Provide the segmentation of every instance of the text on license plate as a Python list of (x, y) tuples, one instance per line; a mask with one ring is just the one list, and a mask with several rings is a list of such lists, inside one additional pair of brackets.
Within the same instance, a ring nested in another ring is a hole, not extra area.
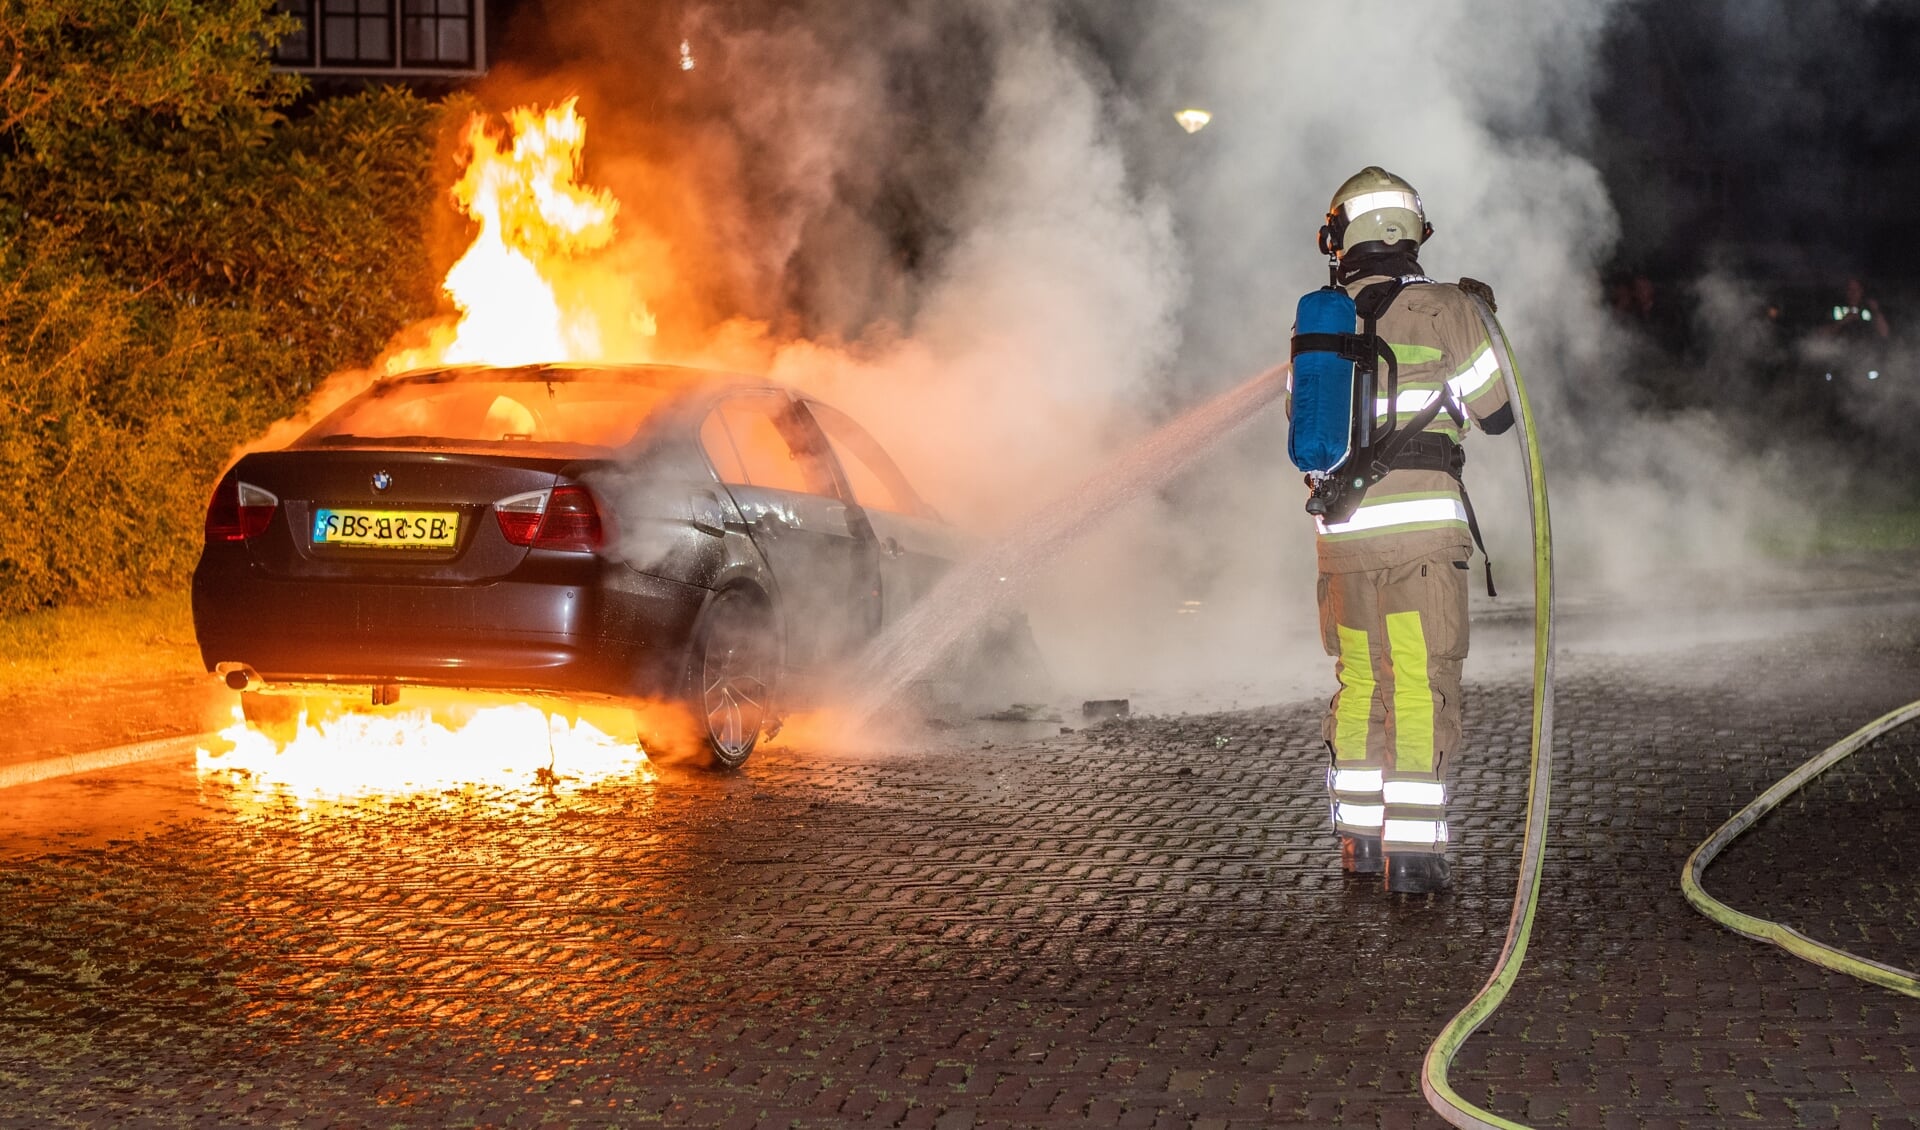
[(455, 547), (458, 529), (459, 513), (447, 511), (400, 511), (318, 508), (314, 512), (312, 542), (317, 545), (431, 549)]

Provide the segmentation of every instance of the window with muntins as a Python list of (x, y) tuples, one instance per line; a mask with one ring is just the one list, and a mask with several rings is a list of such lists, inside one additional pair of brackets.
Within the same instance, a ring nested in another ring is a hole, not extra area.
[(325, 63), (334, 65), (349, 64), (390, 64), (393, 60), (393, 0), (322, 0), (324, 6), (322, 42)]
[(293, 16), (300, 25), (274, 45), (271, 58), (275, 63), (290, 66), (308, 66), (314, 64), (313, 0), (276, 0), (275, 13)]
[(403, 0), (403, 59), (407, 65), (458, 67), (470, 66), (474, 60), (472, 5), (475, 0)]

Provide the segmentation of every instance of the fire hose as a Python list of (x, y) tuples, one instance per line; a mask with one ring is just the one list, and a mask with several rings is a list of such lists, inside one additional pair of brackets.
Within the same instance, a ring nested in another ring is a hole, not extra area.
[[(1443, 1027), (1428, 1049), (1422, 1068), (1422, 1091), (1430, 1106), (1452, 1125), (1473, 1130), (1532, 1130), (1526, 1125), (1479, 1108), (1461, 1097), (1449, 1083), (1448, 1072), (1459, 1049), (1504, 1001), (1522, 966), (1537, 906), (1543, 862), (1550, 790), (1553, 692), (1552, 543), (1545, 485), (1533, 417), (1510, 345), (1487, 303), (1473, 296), (1506, 382), (1525, 456), (1535, 564), (1535, 636), (1530, 780), (1519, 876), (1507, 935), (1494, 969), (1480, 992)], [(1920, 701), (1883, 715), (1806, 762), (1731, 818), (1693, 852), (1682, 871), (1681, 886), (1687, 901), (1708, 918), (1745, 936), (1775, 944), (1815, 964), (1912, 996), (1920, 996), (1920, 976), (1825, 944), (1784, 925), (1734, 910), (1705, 892), (1699, 879), (1707, 866), (1742, 832), (1814, 778), (1877, 738), (1920, 717)]]
[(1535, 629), (1530, 778), (1520, 868), (1507, 936), (1490, 977), (1475, 997), (1441, 1029), (1426, 1053), (1422, 1073), (1422, 1090), (1431, 1107), (1455, 1127), (1529, 1130), (1524, 1124), (1504, 1119), (1465, 1100), (1451, 1086), (1447, 1074), (1460, 1047), (1500, 1005), (1520, 973), (1537, 906), (1544, 854), (1550, 787), (1553, 692), (1553, 622), (1552, 541), (1544, 477), (1532, 414), (1511, 348), (1488, 303), (1470, 290), (1506, 384), (1524, 454), (1534, 554)]
[(1703, 871), (1737, 836), (1803, 786), (1878, 737), (1920, 717), (1920, 702), (1914, 702), (1888, 713), (1851, 734), (1794, 770), (1732, 817), (1692, 853), (1681, 873), (1681, 888), (1689, 903), (1711, 920), (1749, 938), (1772, 943), (1807, 961), (1912, 996), (1920, 997), (1920, 977), (1913, 972), (1873, 961), (1811, 938), (1786, 925), (1737, 911), (1707, 893), (1700, 884)]

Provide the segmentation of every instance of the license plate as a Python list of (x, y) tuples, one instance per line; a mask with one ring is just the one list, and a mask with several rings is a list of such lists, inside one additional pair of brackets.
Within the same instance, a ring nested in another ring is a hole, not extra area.
[(405, 511), (319, 508), (313, 514), (312, 541), (315, 545), (409, 549), (447, 549), (456, 546), (459, 517), (458, 512), (409, 510)]

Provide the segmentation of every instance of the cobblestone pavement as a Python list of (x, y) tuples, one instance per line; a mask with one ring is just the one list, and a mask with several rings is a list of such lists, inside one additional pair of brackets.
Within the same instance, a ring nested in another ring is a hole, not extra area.
[[(316, 809), (245, 807), (178, 767), (149, 773), (141, 785), (186, 798), (175, 817), (124, 842), (0, 862), (0, 1125), (837, 1125), (1434, 1126), (1415, 1077), (1429, 1039), (1486, 977), (1507, 926), (1524, 797), (1528, 687), (1510, 680), (1470, 687), (1469, 752), (1456, 771), (1456, 890), (1443, 897), (1394, 900), (1339, 875), (1325, 823), (1316, 709), (1309, 705), (1111, 724), (1043, 741), (877, 756), (766, 749), (738, 776), (678, 773), (602, 784), (575, 796), (481, 789)], [(1865, 722), (1920, 695), (1920, 611), (1909, 604), (1764, 642), (1644, 655), (1572, 653), (1561, 659), (1557, 775), (1545, 894), (1525, 972), (1505, 1006), (1461, 1054), (1452, 1077), (1464, 1095), (1539, 1126), (1916, 1126), (1920, 1118), (1920, 1002), (1830, 973), (1719, 929), (1684, 905), (1676, 878), (1691, 848), (1779, 775)], [(1920, 888), (1914, 876), (1920, 740), (1902, 733), (1874, 745), (1748, 833), (1707, 873), (1707, 887), (1730, 903), (1896, 964), (1920, 963)]]

